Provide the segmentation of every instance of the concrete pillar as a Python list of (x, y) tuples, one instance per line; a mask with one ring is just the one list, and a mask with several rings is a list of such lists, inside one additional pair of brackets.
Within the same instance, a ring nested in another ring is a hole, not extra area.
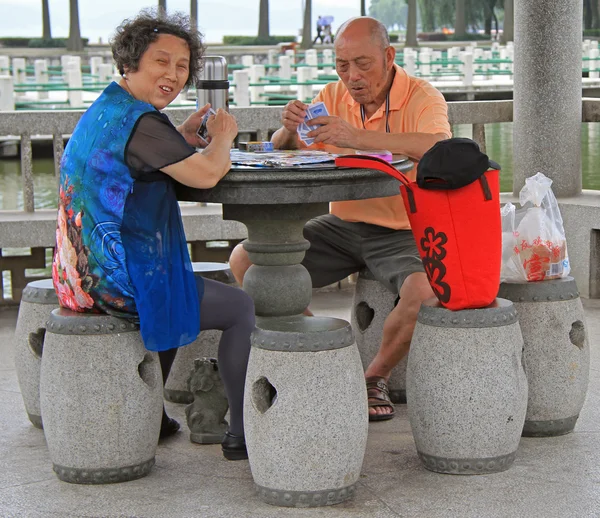
[[(299, 84), (297, 92), (297, 98), (303, 102), (307, 101), (313, 97), (312, 90), (312, 85)], [(305, 83), (312, 80), (312, 72), (311, 67), (301, 67), (297, 69), (297, 82), (300, 83)]]
[(103, 63), (98, 66), (98, 77), (97, 81), (100, 83), (110, 83), (113, 78), (113, 66), (107, 63)]
[[(269, 49), (268, 54), (268, 64), (271, 65), (276, 65), (278, 61), (278, 56), (279, 54), (277, 50), (273, 49)], [(268, 75), (277, 75), (276, 71), (277, 70), (273, 68), (269, 68), (268, 73)]]
[[(265, 65), (252, 65), (250, 68), (250, 83), (255, 84), (261, 82), (261, 78), (265, 76)], [(250, 86), (250, 101), (253, 103), (261, 102), (264, 103), (264, 97), (260, 95), (263, 94), (265, 90), (264, 86)]]
[(590, 71), (588, 77), (596, 79), (600, 77), (598, 70), (597, 72), (598, 64), (598, 60), (600, 52), (597, 48), (590, 48), (589, 55), (590, 61), (588, 61), (588, 66)]
[(323, 52), (323, 65), (331, 65), (329, 66), (324, 66), (323, 71), (324, 74), (332, 74), (334, 70), (333, 63), (334, 65), (333, 53), (332, 49), (324, 49)]
[(60, 61), (62, 72), (63, 81), (67, 83), (67, 73), (68, 65), (74, 56), (68, 55), (63, 55), (60, 57)]
[(21, 84), (26, 83), (26, 60), (23, 58), (13, 58), (12, 60), (13, 74), (14, 82)]
[(463, 63), (462, 67), (463, 77), (463, 84), (466, 86), (470, 86), (473, 84), (474, 62), (474, 56), (471, 52), (463, 51), (460, 56), (460, 58)]
[(235, 84), (234, 95), (234, 101), (237, 107), (246, 107), (250, 106), (249, 83), (249, 76), (248, 71), (244, 70), (235, 70), (233, 73), (233, 80)]
[[(69, 88), (82, 88), (82, 77), (81, 70), (73, 66), (67, 69), (67, 82)], [(83, 92), (80, 90), (69, 90), (68, 95), (69, 104), (71, 108), (84, 108), (83, 97)]]
[(5, 111), (14, 111), (15, 107), (14, 96), (13, 77), (9, 75), (0, 75), (0, 112)]
[(295, 65), (295, 61), (296, 55), (295, 57), (295, 52), (293, 49), (289, 49), (285, 51), (285, 55), (289, 57), (291, 61), (291, 63), (294, 63)]
[(4, 56), (0, 55), (0, 75), (9, 75), (10, 73), (10, 59), (8, 56)]
[(419, 59), (420, 63), (419, 68), (420, 74), (422, 78), (428, 78), (431, 73), (431, 67), (430, 63), (431, 59), (431, 49), (427, 48), (422, 48), (419, 54)]
[(287, 80), (291, 79), (291, 58), (287, 55), (279, 57), (279, 78)]
[(515, 2), (515, 54), (513, 152), (514, 158), (513, 191), (518, 194), (526, 179), (540, 171), (553, 180), (552, 188), (557, 197), (580, 195), (582, 185), (581, 168), (582, 73), (581, 44), (583, 8), (581, 0), (529, 0), (525, 2)]
[(241, 57), (241, 62), (243, 66), (247, 68), (251, 67), (254, 63), (254, 56), (252, 55), (245, 55)]
[(404, 50), (404, 68), (407, 74), (414, 76), (416, 72), (416, 57), (415, 53), (412, 49), (406, 48)]
[[(90, 58), (90, 74), (93, 75), (97, 75), (98, 73), (98, 69), (99, 65), (103, 64), (103, 58), (100, 56), (94, 56)], [(95, 79), (94, 77), (94, 82), (97, 81), (96, 77)]]
[[(48, 67), (48, 63), (46, 59), (39, 59), (34, 62), (35, 83), (40, 84), (45, 84), (49, 83)], [(48, 91), (38, 91), (38, 99), (48, 99)]]

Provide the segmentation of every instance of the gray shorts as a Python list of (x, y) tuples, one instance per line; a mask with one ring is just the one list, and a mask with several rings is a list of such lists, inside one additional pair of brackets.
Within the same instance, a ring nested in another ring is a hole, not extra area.
[(404, 281), (411, 273), (425, 272), (411, 230), (395, 230), (375, 225), (359, 222), (346, 222), (329, 213), (311, 220), (304, 226), (304, 236), (311, 244), (302, 263), (311, 275), (313, 287), (321, 287), (337, 282), (358, 271), (366, 266), (378, 281), (393, 293), (398, 293)]

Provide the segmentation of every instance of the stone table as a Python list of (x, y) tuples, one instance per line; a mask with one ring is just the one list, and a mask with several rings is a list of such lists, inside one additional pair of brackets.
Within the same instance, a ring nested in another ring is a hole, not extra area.
[[(261, 498), (269, 503), (287, 506), (316, 506), (337, 503), (351, 497), (361, 469), (366, 444), (368, 421), (367, 397), (360, 358), (349, 323), (341, 319), (302, 316), (310, 302), (312, 291), (311, 279), (306, 269), (300, 264), (309, 245), (302, 235), (304, 224), (311, 218), (327, 213), (330, 201), (365, 199), (399, 194), (399, 182), (384, 173), (365, 169), (337, 168), (331, 163), (291, 168), (260, 168), (234, 167), (213, 189), (202, 190), (179, 186), (178, 193), (179, 200), (223, 203), (223, 218), (240, 221), (248, 227), (248, 239), (243, 243), (253, 264), (246, 274), (243, 287), (252, 297), (256, 305), (257, 326), (252, 339), (252, 348), (246, 381), (245, 406), (245, 430), (251, 469)], [(405, 173), (414, 165), (405, 158), (395, 161), (396, 167)]]

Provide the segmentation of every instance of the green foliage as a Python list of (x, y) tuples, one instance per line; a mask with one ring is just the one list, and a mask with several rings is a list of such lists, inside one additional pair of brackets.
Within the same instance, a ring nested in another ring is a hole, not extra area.
[(274, 45), (279, 43), (296, 42), (296, 36), (280, 35), (281, 36), (274, 35), (267, 38), (260, 38), (256, 36), (228, 35), (224, 35), (223, 38), (223, 44), (230, 45)]
[(397, 33), (390, 33), (389, 35), (390, 43), (397, 43), (399, 39), (399, 34)]
[(430, 33), (418, 33), (417, 38), (418, 40), (423, 41), (447, 41), (449, 36), (443, 33), (432, 32)]
[(380, 21), (389, 29), (396, 27), (406, 27), (407, 21), (407, 6), (405, 0), (372, 0), (369, 10), (369, 16), (373, 17)]
[(27, 47), (31, 38), (21, 37), (4, 37), (0, 39), (0, 44), (4, 47), (9, 47), (13, 48), (18, 47)]
[(600, 37), (600, 29), (585, 29), (583, 32), (583, 36), (586, 37)]

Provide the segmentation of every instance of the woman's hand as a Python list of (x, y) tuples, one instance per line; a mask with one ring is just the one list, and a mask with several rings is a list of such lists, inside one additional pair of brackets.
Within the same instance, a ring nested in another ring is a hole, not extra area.
[(187, 143), (194, 147), (203, 148), (207, 146), (207, 142), (205, 141), (197, 135), (197, 131), (201, 124), (203, 118), (210, 108), (210, 104), (207, 104), (201, 108), (186, 119), (183, 124), (177, 127), (177, 129), (184, 137)]
[(221, 136), (229, 138), (232, 143), (238, 133), (238, 127), (236, 119), (226, 111), (222, 109), (218, 109), (216, 115), (212, 115), (208, 118), (207, 123), (208, 136), (212, 139)]

